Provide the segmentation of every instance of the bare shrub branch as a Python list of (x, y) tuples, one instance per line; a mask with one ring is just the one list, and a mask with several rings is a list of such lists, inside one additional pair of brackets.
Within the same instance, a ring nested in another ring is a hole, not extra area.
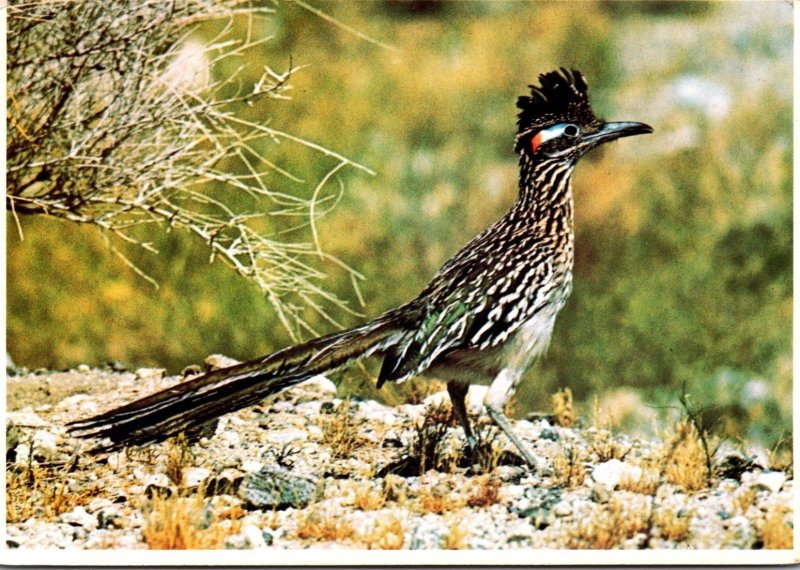
[[(104, 234), (155, 252), (152, 231), (184, 230), (205, 242), (211, 253), (257, 285), (274, 308), (286, 329), (296, 338), (302, 330), (314, 332), (302, 316), (308, 306), (331, 322), (330, 307), (352, 312), (344, 301), (319, 286), (325, 274), (317, 267), (321, 261), (332, 262), (349, 273), (354, 287), (362, 275), (321, 250), (315, 223), (340, 197), (343, 185), (328, 184), (343, 167), (370, 170), (331, 150), (263, 122), (248, 121), (244, 112), (257, 101), (288, 99), (289, 79), (298, 68), (289, 63), (284, 71), (265, 66), (256, 81), (246, 80), (245, 52), (271, 39), (253, 36), (254, 24), (274, 11), (243, 0), (150, 0), (107, 2), (100, 0), (37, 0), (8, 6), (8, 83), (7, 208), (15, 218), (23, 214), (43, 214), (98, 227)], [(301, 145), (335, 161), (334, 165), (308, 198), (280, 188), (278, 181), (304, 182), (268, 158), (269, 150), (283, 143)], [(304, 217), (312, 232), (311, 242), (290, 242), (280, 233), (264, 231), (264, 216)], [(214, 20), (220, 30), (212, 39), (202, 39), (197, 26)], [(144, 275), (116, 248), (112, 248), (135, 272)], [(241, 211), (239, 203), (255, 204), (256, 211)], [(243, 24), (246, 31), (242, 39), (233, 32)]]

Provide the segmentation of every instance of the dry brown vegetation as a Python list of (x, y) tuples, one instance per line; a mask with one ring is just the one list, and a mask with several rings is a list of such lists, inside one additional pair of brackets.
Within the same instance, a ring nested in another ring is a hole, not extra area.
[(688, 534), (692, 515), (692, 512), (687, 512), (682, 509), (676, 510), (668, 508), (662, 508), (655, 511), (653, 517), (653, 522), (659, 529), (661, 537), (667, 540), (676, 541), (680, 541), (685, 540)]
[(688, 492), (694, 492), (707, 487), (709, 475), (707, 465), (706, 451), (695, 426), (690, 423), (681, 421), (676, 425), (673, 433), (667, 436), (666, 441), (667, 452), (665, 457), (664, 474), (665, 480), (682, 488)]
[(334, 514), (313, 510), (303, 514), (299, 520), (296, 532), (296, 536), (301, 539), (307, 539), (321, 541), (339, 541), (348, 540), (352, 538), (355, 532), (353, 527), (348, 518), (338, 513)]
[(761, 538), (765, 549), (792, 549), (794, 545), (794, 535), (790, 508), (783, 505), (773, 505), (768, 511), (761, 532)]
[(224, 518), (216, 516), (201, 494), (186, 498), (177, 496), (164, 497), (157, 494), (143, 508), (144, 514), (143, 537), (149, 548), (156, 550), (193, 549), (217, 549), (224, 548), (227, 537), (240, 531), (240, 516), (244, 511), (226, 511)]
[(621, 546), (622, 542), (648, 530), (650, 525), (649, 516), (649, 510), (646, 499), (634, 501), (624, 501), (616, 496), (611, 498), (607, 505), (597, 505), (590, 516), (578, 519), (577, 525), (571, 528), (568, 540), (568, 547), (574, 549), (609, 549)]
[(393, 514), (385, 517), (381, 517), (376, 520), (374, 526), (371, 531), (358, 535), (358, 539), (362, 542), (367, 549), (397, 550), (403, 547), (405, 536), (405, 532), (403, 522), (399, 516)]
[(346, 399), (340, 403), (332, 414), (323, 418), (321, 426), (323, 441), (330, 447), (333, 458), (345, 458), (349, 457), (358, 438), (358, 431), (353, 422), (353, 415), (350, 400)]
[(565, 427), (571, 427), (577, 422), (577, 415), (575, 410), (572, 392), (570, 388), (565, 388), (551, 395), (551, 402), (555, 421), (558, 426)]
[(476, 483), (475, 489), (466, 502), (467, 506), (472, 507), (484, 507), (493, 505), (499, 502), (500, 498), (500, 483), (495, 477), (488, 475), (482, 475)]
[(453, 492), (449, 490), (428, 487), (424, 487), (420, 492), (417, 498), (415, 510), (421, 514), (432, 514), (441, 515), (445, 513), (455, 511), (463, 508), (465, 504), (465, 500), (460, 493)]
[(95, 481), (79, 489), (70, 489), (66, 469), (34, 465), (22, 466), (13, 465), (6, 469), (6, 520), (10, 523), (23, 521), (33, 517), (53, 521), (61, 514), (71, 510), (77, 506), (86, 505), (92, 498), (101, 494), (101, 488)]
[(585, 481), (587, 474), (580, 452), (570, 445), (563, 450), (557, 453), (553, 459), (553, 475), (552, 482), (554, 486), (565, 487), (570, 489), (581, 486)]

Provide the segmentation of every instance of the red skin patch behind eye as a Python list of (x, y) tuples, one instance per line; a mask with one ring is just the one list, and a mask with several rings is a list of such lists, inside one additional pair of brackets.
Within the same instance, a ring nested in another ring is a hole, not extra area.
[(532, 138), (531, 143), (532, 151), (535, 153), (543, 141), (542, 140), (542, 132), (539, 132)]

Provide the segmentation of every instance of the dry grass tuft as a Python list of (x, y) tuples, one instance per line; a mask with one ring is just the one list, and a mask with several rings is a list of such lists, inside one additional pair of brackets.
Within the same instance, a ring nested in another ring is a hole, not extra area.
[(577, 415), (575, 411), (572, 392), (568, 387), (555, 393), (551, 397), (551, 401), (556, 424), (562, 427), (572, 427), (577, 422)]
[(384, 507), (388, 496), (389, 490), (385, 487), (380, 490), (375, 489), (372, 485), (360, 485), (356, 488), (354, 500), (354, 507), (363, 511), (371, 511), (378, 510)]
[(667, 447), (668, 451), (665, 458), (664, 473), (665, 480), (682, 488), (688, 492), (694, 492), (706, 488), (709, 476), (705, 449), (696, 429), (692, 424), (685, 422), (678, 422), (673, 433), (667, 437)]
[(632, 477), (629, 473), (625, 473), (620, 480), (617, 488), (621, 490), (625, 490), (654, 497), (661, 483), (661, 475), (655, 468), (642, 467), (642, 471), (639, 478)]
[(461, 550), (467, 547), (465, 540), (468, 534), (466, 530), (464, 530), (461, 520), (453, 520), (449, 526), (448, 533), (445, 537), (443, 548), (447, 550)]
[(330, 447), (333, 458), (340, 459), (349, 457), (358, 439), (358, 431), (355, 427), (351, 410), (351, 401), (348, 399), (342, 401), (333, 413), (329, 416), (322, 418), (321, 426), (323, 442)]
[(6, 471), (6, 519), (8, 523), (20, 522), (33, 517), (38, 517), (53, 521), (61, 514), (81, 505), (86, 505), (92, 498), (101, 494), (101, 489), (97, 481), (80, 490), (71, 489), (67, 483), (66, 470), (47, 467), (28, 465), (30, 466), (9, 466)]
[(439, 515), (458, 510), (464, 507), (465, 502), (459, 493), (451, 492), (428, 487), (423, 487), (417, 498), (417, 511), (421, 514), (435, 514)]
[(387, 517), (381, 517), (377, 519), (373, 528), (369, 533), (365, 534), (359, 535), (360, 539), (368, 549), (395, 550), (401, 549), (404, 543), (405, 537), (404, 527), (402, 519), (396, 515), (392, 515)]
[(597, 462), (600, 463), (614, 459), (623, 460), (632, 449), (631, 445), (624, 445), (614, 438), (612, 432), (606, 429), (602, 429), (595, 431), (587, 431), (586, 434), (588, 440), (590, 452), (597, 456)]
[(352, 538), (354, 534), (354, 528), (348, 519), (340, 515), (330, 515), (312, 511), (304, 514), (299, 520), (296, 534), (299, 539), (309, 539), (323, 541), (337, 541), (348, 540)]
[(642, 497), (642, 501), (625, 501), (615, 496), (605, 505), (597, 505), (591, 516), (579, 518), (576, 526), (570, 529), (570, 534), (567, 539), (567, 548), (578, 549), (611, 549), (621, 546), (624, 541), (647, 531), (650, 525), (649, 516), (649, 508), (647, 500)]
[(667, 540), (674, 541), (682, 541), (687, 538), (692, 514), (681, 509), (677, 511), (673, 509), (663, 508), (654, 513), (653, 518), (653, 522), (659, 529), (661, 537)]
[(762, 529), (762, 538), (764, 549), (791, 549), (795, 546), (793, 541), (794, 537), (791, 510), (788, 506), (782, 505), (772, 505), (768, 511)]
[(585, 481), (587, 474), (580, 454), (572, 447), (567, 447), (565, 451), (557, 453), (553, 459), (553, 472), (552, 481), (554, 486), (572, 488), (580, 487)]
[(733, 494), (733, 503), (739, 514), (746, 515), (751, 506), (755, 504), (757, 497), (756, 491), (751, 487)]
[(228, 512), (224, 520), (214, 517), (201, 494), (186, 498), (175, 496), (167, 498), (157, 495), (146, 505), (143, 532), (144, 539), (150, 549), (159, 550), (177, 550), (216, 549), (224, 548), (227, 537), (240, 531), (240, 513)]
[(467, 506), (472, 507), (487, 507), (498, 503), (500, 499), (499, 488), (500, 490), (500, 482), (494, 477), (486, 475), (480, 477), (475, 490), (467, 500)]
[(443, 443), (449, 427), (456, 425), (450, 402), (444, 402), (440, 404), (427, 406), (421, 422), (416, 425), (409, 455), (418, 463), (420, 476), (430, 469), (448, 473), (454, 472), (458, 462), (457, 450), (447, 448)]
[(182, 432), (177, 437), (169, 439), (166, 444), (167, 448), (167, 454), (166, 475), (176, 486), (182, 486), (184, 478), (184, 469), (189, 465), (192, 454), (187, 439)]

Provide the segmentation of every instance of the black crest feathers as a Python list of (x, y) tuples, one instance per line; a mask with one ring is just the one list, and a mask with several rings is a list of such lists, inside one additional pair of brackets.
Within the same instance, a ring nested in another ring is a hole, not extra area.
[(519, 139), (524, 135), (533, 134), (544, 128), (560, 122), (569, 122), (585, 125), (598, 121), (590, 107), (588, 96), (588, 87), (580, 71), (561, 68), (561, 71), (554, 71), (540, 75), (539, 80), (540, 86), (530, 85), (531, 95), (518, 97), (517, 106), (520, 110), (518, 115)]

